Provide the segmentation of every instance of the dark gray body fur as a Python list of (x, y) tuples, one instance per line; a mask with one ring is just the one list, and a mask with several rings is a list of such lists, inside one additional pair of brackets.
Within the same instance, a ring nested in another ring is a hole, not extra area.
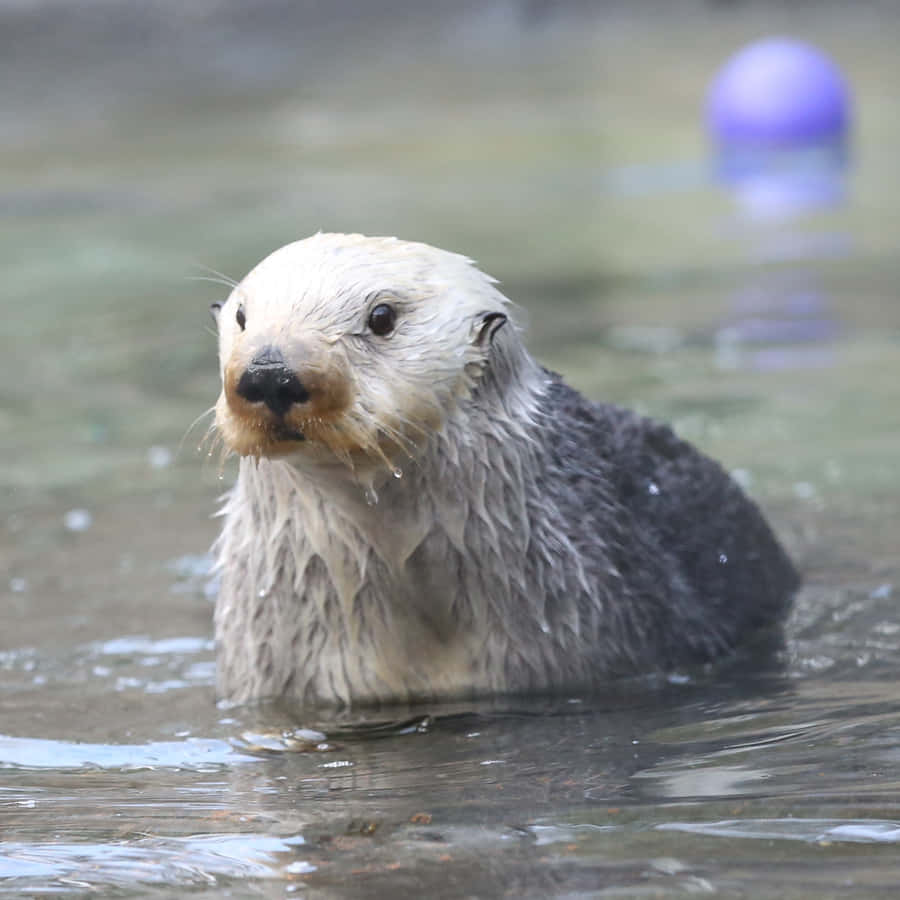
[[(545, 398), (545, 408), (555, 422), (566, 422), (556, 439), (548, 441), (546, 487), (566, 512), (570, 539), (583, 555), (589, 578), (599, 584), (608, 580), (610, 562), (620, 575), (610, 585), (610, 602), (617, 609), (603, 628), (609, 647), (598, 663), (609, 674), (663, 669), (709, 661), (729, 652), (761, 628), (780, 620), (800, 579), (758, 509), (719, 465), (676, 436), (671, 428), (614, 406), (592, 404), (555, 377)], [(606, 552), (601, 556), (590, 549), (596, 534), (603, 534)]]

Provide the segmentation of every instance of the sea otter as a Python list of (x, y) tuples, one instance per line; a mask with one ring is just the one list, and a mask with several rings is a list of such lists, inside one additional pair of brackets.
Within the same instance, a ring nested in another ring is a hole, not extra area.
[(722, 468), (662, 425), (611, 405), (591, 403), (533, 360), (524, 345), (509, 302), (469, 259), (425, 245), (389, 238), (320, 233), (277, 250), (256, 266), (216, 310), (222, 386), (214, 425), (226, 449), (240, 455), (240, 472), (223, 508), (224, 524), (215, 551), (222, 582), (215, 612), (219, 693), (233, 702), (280, 696), (305, 703), (343, 705), (581, 689), (618, 676), (666, 670), (717, 659), (784, 614), (799, 578), (758, 510)]

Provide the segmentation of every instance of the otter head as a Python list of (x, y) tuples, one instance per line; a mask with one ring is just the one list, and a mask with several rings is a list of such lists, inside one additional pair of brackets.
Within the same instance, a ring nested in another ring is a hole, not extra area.
[(241, 455), (294, 458), (316, 464), (340, 463), (354, 470), (393, 464), (398, 455), (414, 456), (462, 398), (468, 396), (494, 354), (501, 353), (496, 335), (507, 318), (508, 302), (466, 258), (421, 244), (355, 235), (320, 234), (280, 248), (255, 267), (214, 312), (218, 321), (222, 391), (216, 407), (216, 426), (227, 448)]

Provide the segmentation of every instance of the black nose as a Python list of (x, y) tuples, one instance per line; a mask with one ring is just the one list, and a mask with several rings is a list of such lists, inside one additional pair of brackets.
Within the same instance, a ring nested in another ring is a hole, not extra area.
[(266, 348), (253, 359), (238, 381), (236, 393), (251, 403), (264, 403), (275, 415), (282, 416), (295, 404), (305, 403), (309, 398), (309, 394), (292, 370), (286, 366), (280, 352), (274, 348)]

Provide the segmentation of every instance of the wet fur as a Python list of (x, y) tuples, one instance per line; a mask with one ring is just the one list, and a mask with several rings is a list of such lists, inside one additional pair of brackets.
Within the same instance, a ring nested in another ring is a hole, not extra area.
[[(237, 484), (225, 503), (223, 531), (215, 549), (223, 580), (216, 610), (219, 691), (233, 701), (281, 695), (310, 704), (351, 704), (583, 687), (616, 676), (656, 671), (719, 658), (784, 613), (798, 577), (755, 506), (720, 467), (674, 435), (670, 429), (612, 406), (592, 404), (532, 361), (514, 327), (506, 325), (483, 347), (470, 326), (444, 330), (396, 377), (407, 381), (402, 392), (386, 391), (401, 419), (413, 420), (402, 445), (379, 438), (383, 386), (356, 383), (351, 418), (364, 450), (381, 440), (381, 448), (348, 461), (329, 454), (326, 446), (302, 447), (289, 458), (243, 457)], [(321, 235), (323, 266), (348, 264), (330, 255), (329, 241), (358, 240), (378, 258), (399, 254), (401, 272), (413, 262), (435, 316), (408, 309), (415, 343), (426, 342), (449, 314), (464, 320), (491, 310), (512, 312), (507, 300), (464, 259), (419, 245)], [(310, 327), (309, 319), (270, 299), (263, 315), (278, 316), (282, 333)], [(333, 300), (341, 306), (360, 302), (363, 284)], [(376, 362), (366, 376), (391, 379), (393, 368)], [(236, 337), (223, 339), (223, 368)], [(430, 370), (430, 350), (444, 368), (439, 375)], [(402, 345), (383, 348), (387, 356), (406, 353)], [(421, 366), (421, 385), (411, 384)]]

